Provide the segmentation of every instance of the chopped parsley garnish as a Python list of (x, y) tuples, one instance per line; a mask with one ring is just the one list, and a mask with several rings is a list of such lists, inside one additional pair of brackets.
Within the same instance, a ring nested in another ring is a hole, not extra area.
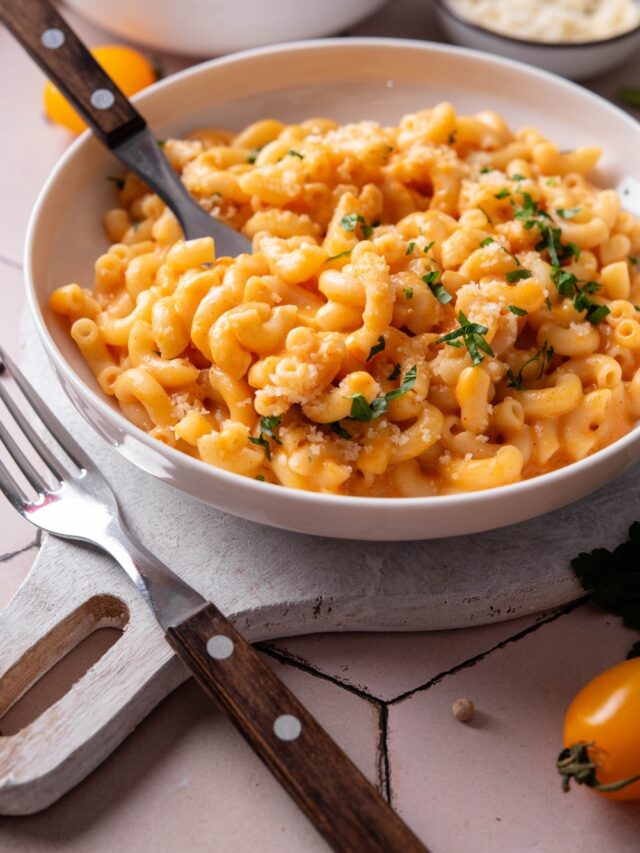
[(351, 398), (352, 402), (350, 416), (353, 419), (365, 422), (375, 420), (387, 411), (389, 402), (407, 393), (414, 387), (417, 377), (417, 364), (408, 370), (400, 387), (389, 392), (381, 397), (376, 397), (370, 404), (362, 394), (354, 395)]
[(458, 315), (459, 328), (437, 338), (435, 344), (445, 343), (458, 348), (464, 345), (469, 353), (474, 367), (484, 360), (483, 352), (493, 357), (494, 353), (484, 336), (488, 332), (488, 328), (480, 324), (470, 322), (461, 310)]
[(512, 199), (512, 205), (514, 209), (514, 217), (523, 223), (523, 227), (528, 230), (537, 227), (540, 233), (541, 238), (534, 248), (538, 251), (547, 250), (551, 261), (554, 266), (559, 266), (561, 261), (574, 256), (578, 258), (581, 251), (576, 244), (571, 242), (565, 245), (561, 241), (561, 229), (550, 225), (551, 218), (548, 212), (539, 208), (537, 204), (528, 193), (522, 192), (523, 205), (518, 209)]
[(405, 287), (403, 290), (403, 295), (405, 299), (410, 300), (413, 298), (414, 292), (412, 287)]
[[(636, 521), (630, 527), (627, 541), (619, 545), (612, 551), (601, 548), (581, 553), (571, 561), (572, 568), (583, 589), (589, 593), (591, 602), (605, 611), (621, 617), (626, 626), (640, 631), (640, 523)], [(636, 643), (626, 657), (634, 657), (640, 655), (640, 643)]]
[(378, 353), (384, 350), (386, 344), (384, 336), (380, 335), (377, 340), (378, 342), (373, 346), (371, 348), (366, 360), (369, 361)]
[(264, 475), (260, 474), (255, 476), (255, 479), (264, 483), (265, 479)]
[(525, 316), (529, 313), (526, 310), (514, 305), (507, 305), (506, 310), (518, 316)]
[(553, 178), (548, 178), (545, 182), (546, 185), (551, 186), (555, 186), (557, 185), (557, 181)]
[(340, 425), (339, 421), (328, 424), (332, 430), (332, 431), (342, 438), (347, 440), (351, 440), (351, 434), (345, 429)]
[(259, 437), (249, 436), (249, 440), (252, 444), (264, 447), (266, 458), (271, 462), (271, 454), (270, 441), (273, 441), (281, 446), (282, 442), (276, 435), (274, 431), (280, 424), (280, 416), (262, 416), (259, 423), (260, 432)]
[(331, 261), (345, 257), (350, 255), (352, 251), (352, 249), (347, 249), (335, 255), (329, 257), (328, 260)]
[(437, 281), (439, 275), (439, 271), (433, 270), (421, 278), (427, 284), (435, 298), (442, 304), (446, 304), (452, 300), (452, 296), (447, 292), (442, 283)]
[(510, 191), (506, 188), (502, 188), (498, 193), (494, 195), (494, 198), (499, 199), (503, 199), (508, 197), (511, 195)]
[(593, 324), (599, 323), (610, 313), (610, 309), (605, 305), (594, 302), (588, 298), (589, 294), (597, 293), (602, 286), (594, 281), (587, 281), (580, 287), (577, 277), (573, 274), (559, 267), (553, 267), (550, 276), (560, 294), (573, 300), (573, 306), (578, 312), (586, 311), (586, 319)]
[(493, 237), (487, 236), (489, 237), (484, 238), (480, 243), (480, 247), (485, 247), (491, 244), (495, 241)]
[(107, 176), (107, 180), (115, 184), (118, 190), (123, 190), (125, 183), (125, 179), (121, 177), (113, 176)]
[(514, 181), (519, 182), (526, 179), (523, 175), (517, 173), (510, 176), (510, 179)]
[(255, 163), (258, 155), (262, 149), (263, 146), (258, 146), (251, 149), (247, 157), (247, 163), (251, 164)]
[(634, 265), (632, 266), (637, 266), (640, 262), (638, 258), (634, 256), (629, 256), (628, 259), (630, 264)]
[(427, 253), (431, 250), (435, 243), (435, 241), (430, 241), (428, 244), (427, 243), (423, 249), (423, 253)]
[(543, 346), (530, 358), (524, 363), (516, 376), (511, 369), (507, 370), (506, 375), (509, 380), (508, 387), (512, 387), (518, 390), (524, 390), (523, 379), (522, 375), (525, 368), (530, 364), (540, 361), (540, 368), (538, 374), (537, 379), (541, 378), (554, 355), (554, 350), (545, 339)]
[(480, 174), (486, 174), (494, 170), (489, 166), (483, 166), (480, 170)]
[(157, 144), (160, 148), (164, 148), (166, 144), (166, 139), (156, 139)]
[(545, 304), (548, 310), (551, 310), (552, 308), (552, 304), (551, 300), (549, 296), (548, 295), (545, 299)]
[(297, 151), (293, 149), (291, 149), (287, 152), (289, 156), (291, 156), (296, 157), (300, 159), (304, 159), (303, 155), (301, 154)]
[(520, 269), (513, 270), (506, 273), (506, 278), (508, 282), (512, 284), (520, 280), (531, 278), (532, 274), (531, 270), (523, 268), (518, 268)]
[(577, 215), (580, 212), (581, 208), (578, 207), (574, 208), (557, 208), (556, 213), (563, 219), (570, 219)]
[(348, 232), (354, 232), (358, 224), (361, 224), (363, 236), (367, 239), (372, 235), (374, 227), (367, 225), (366, 221), (362, 215), (354, 213), (350, 213), (342, 217), (340, 224), (343, 229)]
[(617, 97), (623, 102), (640, 110), (640, 87), (633, 87), (625, 86), (619, 88), (617, 92)]
[(401, 371), (401, 367), (400, 363), (396, 363), (394, 368), (391, 374), (387, 377), (389, 381), (390, 380), (394, 380), (398, 378), (399, 378)]
[(408, 245), (405, 254), (406, 256), (411, 255), (416, 245), (415, 241), (411, 241)]

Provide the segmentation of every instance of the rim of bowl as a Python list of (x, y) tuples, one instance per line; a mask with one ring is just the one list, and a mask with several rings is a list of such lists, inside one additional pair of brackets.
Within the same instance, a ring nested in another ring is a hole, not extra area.
[[(40, 212), (59, 173), (93, 135), (88, 128), (73, 142), (53, 167), (37, 197), (28, 222), (24, 253), (24, 271), (28, 305), (42, 343), (56, 367), (81, 397), (89, 397), (92, 407), (99, 409), (103, 417), (125, 434), (134, 433), (138, 441), (169, 460), (195, 472), (203, 472), (247, 491), (262, 490), (273, 495), (284, 494), (304, 503), (345, 505), (351, 504), (354, 508), (372, 506), (398, 513), (404, 508), (421, 507), (426, 510), (435, 503), (444, 506), (466, 506), (491, 497), (524, 494), (552, 486), (596, 464), (621, 453), (636, 440), (640, 429), (640, 422), (625, 435), (593, 454), (570, 464), (538, 476), (490, 489), (451, 494), (416, 497), (375, 497), (333, 494), (295, 489), (288, 486), (255, 480), (208, 464), (160, 442), (128, 420), (80, 378), (58, 348), (46, 324), (33, 281), (31, 258)], [(570, 80), (520, 61), (491, 55), (481, 51), (454, 45), (411, 39), (366, 37), (301, 40), (249, 49), (199, 63), (182, 70), (152, 85), (131, 99), (135, 103), (143, 103), (147, 96), (192, 76), (196, 77), (211, 68), (264, 55), (293, 51), (357, 47), (369, 48), (376, 47), (409, 48), (429, 52), (467, 56), (484, 63), (525, 71), (535, 77), (551, 78), (557, 85), (585, 93), (585, 89)], [(589, 96), (601, 102), (601, 106), (616, 113), (637, 133), (637, 124), (628, 114), (598, 94), (588, 91)]]
[[(522, 46), (541, 48), (547, 50), (559, 50), (594, 47), (599, 46), (606, 46), (628, 38), (640, 32), (640, 22), (631, 29), (607, 38), (584, 41), (560, 42), (547, 42), (531, 39), (522, 38), (497, 31), (471, 20), (453, 9), (449, 4), (448, 0), (434, 0), (436, 7), (470, 29), (474, 30), (483, 35), (488, 35), (500, 40)], [(634, 0), (635, 5), (638, 5), (638, 0)]]

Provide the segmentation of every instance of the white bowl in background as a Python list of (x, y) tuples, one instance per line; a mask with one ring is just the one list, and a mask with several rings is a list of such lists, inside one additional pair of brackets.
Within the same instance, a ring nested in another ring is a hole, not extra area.
[(66, 4), (93, 23), (119, 36), (157, 50), (200, 57), (224, 54), (264, 45), (335, 34), (370, 15), (388, 0), (322, 0), (315, 2), (300, 0), (178, 0), (65, 0)]
[[(488, 491), (420, 498), (362, 498), (303, 492), (242, 477), (207, 465), (159, 442), (126, 420), (113, 400), (104, 396), (60, 319), (49, 310), (48, 301), (54, 287), (72, 281), (91, 286), (94, 260), (109, 245), (101, 229), (101, 215), (113, 202), (112, 185), (105, 179), (119, 168), (111, 156), (87, 131), (65, 154), (45, 184), (34, 209), (28, 231), (25, 259), (27, 290), (37, 327), (55, 372), (73, 403), (98, 433), (137, 466), (199, 500), (235, 515), (282, 528), (332, 537), (374, 540), (412, 540), (470, 533), (518, 522), (554, 509), (582, 497), (621, 472), (640, 452), (640, 427), (593, 456), (543, 476)], [(341, 122), (371, 119), (394, 124), (406, 113), (449, 99), (462, 114), (492, 108), (503, 113), (512, 126), (536, 125), (563, 148), (600, 143), (605, 151), (598, 177), (603, 184), (614, 187), (626, 173), (640, 179), (640, 125), (609, 103), (575, 84), (517, 63), (458, 48), (401, 40), (371, 39), (337, 39), (264, 48), (195, 66), (147, 89), (134, 99), (158, 136), (180, 135), (195, 127), (211, 125), (238, 129), (261, 117), (272, 116), (291, 123), (322, 114)]]
[(433, 0), (440, 25), (450, 39), (461, 45), (530, 64), (574, 80), (583, 80), (599, 75), (623, 63), (640, 50), (640, 25), (629, 31), (615, 36), (595, 41), (552, 43), (528, 40), (500, 33), (472, 21), (455, 11), (446, 0)]

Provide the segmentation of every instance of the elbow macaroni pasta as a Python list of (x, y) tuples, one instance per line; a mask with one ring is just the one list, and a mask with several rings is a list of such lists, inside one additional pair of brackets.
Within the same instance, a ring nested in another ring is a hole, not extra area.
[(397, 128), (366, 121), (342, 126), (321, 117), (290, 126), (268, 118), (237, 133), (207, 129), (165, 143), (166, 154), (195, 200), (211, 214), (253, 240), (253, 254), (218, 258), (211, 237), (185, 242), (173, 213), (133, 175), (127, 174), (118, 193), (118, 206), (105, 214), (104, 227), (113, 244), (96, 262), (93, 288), (64, 283), (51, 297), (52, 309), (67, 318), (72, 336), (105, 393), (114, 397), (128, 418), (162, 442), (228, 471), (295, 488), (364, 496), (416, 497), (496, 487), (551, 471), (592, 454), (630, 430), (640, 415), (640, 283), (635, 253), (640, 252), (640, 222), (622, 209), (615, 191), (597, 188), (586, 176), (600, 156), (597, 148), (580, 147), (564, 153), (532, 127), (513, 132), (496, 112), (460, 117), (447, 102), (402, 118)]

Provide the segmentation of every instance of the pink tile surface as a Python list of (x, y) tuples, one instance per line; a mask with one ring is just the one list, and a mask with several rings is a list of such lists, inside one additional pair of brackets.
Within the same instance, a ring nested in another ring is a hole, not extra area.
[(0, 611), (9, 603), (27, 575), (38, 553), (38, 547), (34, 545), (33, 547), (29, 547), (12, 557), (0, 557)]
[[(0, 820), (0, 849), (20, 853), (36, 853), (62, 849), (68, 853), (103, 853), (215, 851), (277, 853), (300, 851), (313, 853), (329, 849), (225, 718), (211, 706), (199, 689), (190, 681), (169, 697), (96, 773), (46, 812), (27, 818), (4, 818)], [(375, 706), (337, 687), (292, 668), (275, 664), (276, 670), (369, 778), (376, 779), (376, 748), (378, 740), (378, 715)]]
[[(596, 674), (623, 659), (638, 633), (621, 628), (619, 620), (606, 618), (591, 608), (583, 607), (492, 653), (488, 657), (389, 709), (389, 752), (393, 800), (403, 817), (436, 853), (502, 853), (506, 851), (615, 851), (619, 853), (637, 852), (640, 835), (640, 809), (637, 804), (610, 803), (581, 788), (564, 795), (553, 763), (561, 746), (562, 721), (567, 706), (579, 689)], [(471, 724), (460, 723), (451, 714), (451, 704), (459, 697), (469, 697), (479, 710)]]

